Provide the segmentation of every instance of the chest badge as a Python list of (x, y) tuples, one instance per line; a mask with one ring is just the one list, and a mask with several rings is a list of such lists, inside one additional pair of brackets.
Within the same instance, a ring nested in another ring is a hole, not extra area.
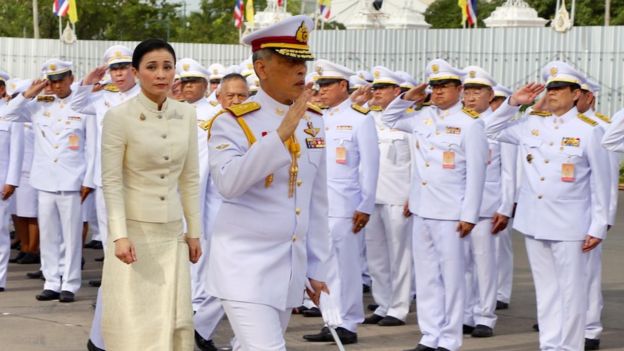
[(538, 136), (540, 135), (540, 131), (537, 129), (533, 129), (532, 131), (531, 129), (531, 134), (534, 136)]
[(314, 127), (312, 122), (308, 120), (307, 124), (307, 128), (303, 130), (305, 131), (304, 132), (314, 138), (319, 133), (320, 129), (321, 128), (316, 128)]

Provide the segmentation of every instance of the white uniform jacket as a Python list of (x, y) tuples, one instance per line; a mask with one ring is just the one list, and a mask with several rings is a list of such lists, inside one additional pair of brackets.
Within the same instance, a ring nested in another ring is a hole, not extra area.
[(608, 153), (600, 145), (604, 132), (596, 122), (580, 115), (575, 107), (560, 117), (545, 117), (534, 115), (527, 115), (515, 121), (509, 121), (519, 108), (510, 106), (508, 100), (488, 119), (487, 133), (489, 137), (500, 141), (519, 145), (518, 151), (524, 164), (524, 174), (520, 188), (514, 228), (525, 234), (540, 240), (571, 241), (583, 240), (587, 234), (601, 239), (606, 236), (610, 182)]
[(22, 123), (14, 123), (0, 120), (0, 188), (6, 184), (15, 186), (19, 186), (20, 182), (22, 167), (22, 163), (24, 151), (24, 128)]
[(35, 143), (32, 169), (37, 171), (31, 172), (30, 183), (37, 190), (52, 192), (63, 191), (79, 191), (82, 186), (94, 188), (93, 177), (96, 143), (96, 128), (95, 119), (91, 116), (76, 112), (70, 106), (74, 93), (63, 99), (56, 98), (52, 101), (43, 100), (39, 98), (27, 99), (21, 94), (17, 95), (4, 109), (2, 118), (20, 122), (32, 122), (35, 135)]
[(385, 110), (382, 119), (388, 126), (412, 133), (416, 144), (415, 164), (409, 201), (410, 211), (418, 216), (431, 219), (463, 221), (471, 223), (477, 223), (482, 202), (488, 154), (488, 146), (483, 121), (476, 115), (464, 112), (460, 102), (445, 111), (433, 106), (425, 107), (412, 114), (405, 114), (406, 109), (414, 102), (403, 100), (400, 95)]
[[(276, 131), (289, 107), (279, 103), (260, 89), (257, 94), (246, 101), (259, 104), (260, 108), (241, 117), (248, 127), (248, 131), (256, 140), (252, 145), (236, 117), (228, 111), (216, 117), (211, 126), (209, 144), (211, 177), (224, 199), (218, 213), (212, 238), (208, 267), (207, 293), (222, 299), (264, 304), (283, 310), (302, 304), (305, 277), (325, 281), (330, 248), (327, 203), (327, 188), (323, 121), (319, 113), (305, 112), (310, 124), (303, 118), (295, 134), (300, 146), (295, 196), (289, 197), (291, 155)], [(235, 108), (248, 108), (248, 103)], [(266, 179), (272, 174), (272, 182)]]
[[(371, 214), (374, 208), (379, 168), (379, 151), (377, 134), (372, 116), (357, 110), (353, 107), (350, 99), (347, 99), (338, 106), (324, 110), (323, 115), (327, 141), (327, 171), (329, 202), (329, 217), (335, 217), (352, 218), (355, 211)], [(343, 157), (339, 156), (339, 148), (345, 151)]]

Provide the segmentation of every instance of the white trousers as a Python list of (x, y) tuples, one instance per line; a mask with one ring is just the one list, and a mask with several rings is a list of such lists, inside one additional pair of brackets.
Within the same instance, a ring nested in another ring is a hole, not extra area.
[(221, 300), (231, 326), (234, 332), (235, 338), (233, 347), (233, 351), (286, 351), (286, 346), (284, 338), (284, 334), (290, 318), (291, 313), (291, 309), (283, 311), (267, 305), (229, 300)]
[(540, 344), (540, 350), (567, 351), (576, 351), (584, 349), (584, 333), (587, 308), (587, 284), (586, 273), (587, 255), (582, 252), (582, 241), (559, 241), (537, 240), (530, 236), (525, 236), (525, 242), (536, 291), (538, 321), (540, 328), (539, 336)]
[(471, 326), (480, 325), (484, 325), (494, 329), (496, 323), (497, 317), (495, 313), (496, 305), (497, 278), (497, 267), (495, 245), (495, 236), (491, 233), (492, 225), (492, 218), (482, 218), (475, 226), (465, 241), (465, 293), (464, 324)]
[(498, 281), (497, 300), (507, 303), (510, 303), (513, 281), (513, 260), (512, 231), (512, 219), (510, 219), (507, 227), (495, 236), (496, 258), (498, 274)]
[(601, 313), (604, 305), (602, 291), (602, 249), (604, 244), (603, 243), (599, 245), (588, 254), (587, 272), (588, 280), (588, 305), (585, 330), (585, 338), (594, 339), (600, 339), (603, 329), (601, 318)]
[(52, 192), (39, 191), (38, 200), (38, 209), (40, 233), (40, 248), (42, 272), (45, 278), (44, 289), (52, 290), (58, 292), (63, 290), (75, 293), (79, 290), (81, 283), (82, 233), (82, 221), (80, 197), (80, 193), (76, 191), (52, 193)]
[(372, 280), (372, 292), (374, 300), (379, 306), (374, 313), (383, 317), (389, 315), (404, 321), (408, 313), (411, 300), (412, 274), (412, 261), (411, 246), (411, 219), (403, 216), (403, 205), (383, 205), (376, 205), (366, 229), (366, 236), (367, 257), (369, 265), (369, 270)]
[(462, 327), (464, 303), (464, 239), (460, 238), (457, 228), (458, 222), (441, 220), (427, 219), (413, 215), (413, 228), (412, 245), (416, 286), (416, 293), (418, 324), (422, 333), (421, 344), (433, 348), (443, 347), (453, 351), (459, 350), (462, 344)]
[(364, 319), (362, 287), (362, 276), (360, 255), (361, 245), (361, 236), (365, 235), (364, 230), (355, 235), (352, 231), (352, 218), (338, 218), (330, 217), (329, 221), (330, 233), (332, 241), (332, 250), (330, 259), (332, 262), (327, 278), (329, 290), (333, 292), (339, 292), (340, 299), (339, 306), (343, 322), (342, 327), (353, 332), (357, 332), (357, 327)]
[[(95, 206), (97, 218), (98, 228), (97, 235), (92, 236), (92, 240), (97, 240), (101, 241), (104, 248), (106, 247), (108, 232), (107, 212), (105, 202), (104, 195), (102, 187), (97, 186), (95, 192)], [(107, 250), (103, 250), (104, 253)]]
[(12, 203), (14, 197), (11, 197), (9, 200), (5, 201), (0, 200), (0, 287), (5, 288), (6, 286), (8, 264), (11, 251), (9, 223), (11, 212)]

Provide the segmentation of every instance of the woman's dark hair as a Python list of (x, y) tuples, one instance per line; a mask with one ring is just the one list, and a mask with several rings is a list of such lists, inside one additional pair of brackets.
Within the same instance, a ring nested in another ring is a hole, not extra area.
[(133, 67), (138, 70), (140, 63), (142, 59), (147, 53), (158, 50), (164, 49), (171, 53), (173, 57), (175, 65), (176, 59), (176, 55), (174, 50), (172, 46), (164, 40), (152, 38), (145, 40), (138, 44), (133, 53), (132, 62)]

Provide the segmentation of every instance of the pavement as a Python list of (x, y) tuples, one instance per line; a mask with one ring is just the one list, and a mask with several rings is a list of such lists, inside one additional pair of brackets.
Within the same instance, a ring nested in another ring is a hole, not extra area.
[[(25, 273), (39, 269), (37, 265), (26, 265), (10, 264), (6, 291), (0, 294), (0, 351), (85, 351), (89, 335), (96, 289), (88, 286), (88, 280), (99, 278), (102, 264), (93, 260), (102, 256), (102, 251), (85, 249), (86, 266), (83, 272), (83, 288), (78, 292), (76, 303), (62, 304), (57, 301), (41, 302), (35, 300), (35, 295), (41, 291), (43, 281), (26, 279)], [(509, 309), (498, 312), (498, 320), (495, 330), (495, 337), (484, 339), (465, 337), (462, 350), (500, 351), (521, 351), (538, 349), (538, 333), (531, 329), (536, 320), (535, 294), (522, 235), (514, 232), (514, 282), (513, 293)], [(601, 342), (601, 350), (624, 350), (624, 207), (618, 213), (616, 226), (611, 230), (605, 243), (603, 254), (603, 289), (605, 306), (603, 312), (604, 331)], [(358, 332), (359, 344), (345, 346), (347, 350), (385, 350), (390, 351), (414, 348), (420, 337), (413, 306), (406, 325), (398, 327), (361, 326)], [(292, 351), (305, 351), (338, 350), (333, 343), (312, 344), (303, 340), (301, 335), (316, 332), (322, 327), (320, 318), (306, 318), (293, 314), (286, 334), (287, 348)], [(218, 345), (227, 345), (232, 335), (228, 322), (224, 319), (219, 326), (214, 340)], [(370, 294), (365, 294), (365, 306), (373, 301)]]

